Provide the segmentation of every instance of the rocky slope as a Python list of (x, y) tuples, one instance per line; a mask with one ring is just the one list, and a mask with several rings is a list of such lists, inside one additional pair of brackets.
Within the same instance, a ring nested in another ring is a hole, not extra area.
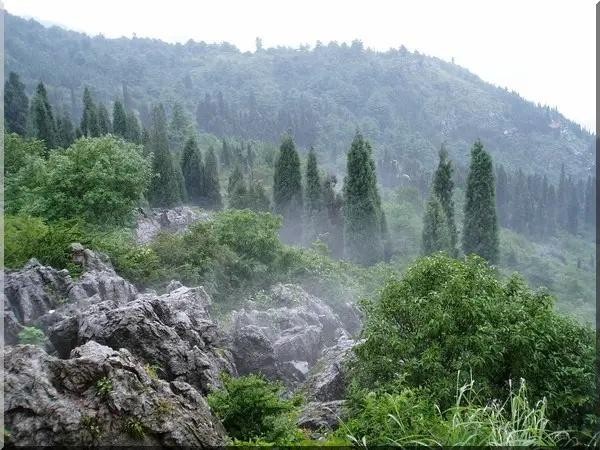
[[(211, 391), (221, 386), (220, 375), (224, 372), (234, 375), (258, 372), (273, 380), (282, 380), (290, 391), (301, 391), (308, 399), (299, 424), (304, 428), (320, 430), (336, 427), (345, 391), (344, 362), (349, 356), (360, 319), (358, 312), (351, 304), (339, 305), (337, 314), (321, 300), (305, 292), (300, 286), (279, 284), (272, 287), (262, 303), (248, 301), (244, 309), (232, 312), (230, 329), (224, 329), (210, 317), (211, 299), (202, 287), (189, 288), (173, 281), (162, 296), (152, 291), (142, 293), (115, 272), (106, 257), (74, 244), (72, 248), (73, 260), (85, 270), (77, 280), (66, 271), (60, 271), (31, 260), (22, 270), (5, 272), (5, 414), (6, 429), (12, 443), (19, 445), (173, 445), (213, 446), (226, 444), (227, 437), (220, 423), (212, 414), (204, 398)], [(18, 345), (20, 332), (31, 325), (43, 330), (46, 337), (44, 346)]]

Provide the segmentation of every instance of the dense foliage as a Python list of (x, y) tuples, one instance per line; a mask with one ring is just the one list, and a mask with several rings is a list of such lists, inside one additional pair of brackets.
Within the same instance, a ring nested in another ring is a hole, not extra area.
[[(505, 281), (500, 281), (481, 258), (473, 256), (461, 261), (440, 255), (422, 259), (409, 268), (401, 280), (388, 282), (378, 302), (366, 304), (367, 322), (364, 332), (365, 342), (356, 347), (357, 361), (353, 369), (353, 385), (355, 390), (396, 393), (405, 388), (421, 390), (427, 398), (444, 409), (452, 405), (457, 384), (461, 385), (471, 377), (477, 382), (480, 398), (484, 401), (505, 397), (509, 380), (526, 379), (532, 400), (548, 399), (548, 415), (554, 427), (591, 427), (596, 425), (591, 416), (595, 399), (594, 386), (594, 335), (590, 330), (554, 312), (552, 298), (543, 292), (532, 292), (519, 277), (514, 276)], [(360, 399), (353, 407), (360, 409)]]
[(301, 439), (302, 435), (295, 425), (294, 421), (297, 403), (292, 399), (283, 399), (283, 388), (280, 384), (271, 382), (258, 375), (250, 375), (238, 378), (223, 377), (224, 389), (209, 394), (208, 402), (214, 412), (221, 420), (230, 437), (236, 440), (258, 443), (262, 442), (284, 444), (290, 444)]

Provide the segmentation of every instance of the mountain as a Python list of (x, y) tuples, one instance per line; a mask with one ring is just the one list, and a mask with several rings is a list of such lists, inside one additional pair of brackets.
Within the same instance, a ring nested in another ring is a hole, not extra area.
[(97, 100), (108, 103), (119, 97), (146, 122), (152, 103), (163, 102), (170, 108), (177, 101), (194, 117), (200, 130), (223, 136), (278, 141), (282, 133), (291, 130), (300, 146), (306, 148), (313, 145), (322, 158), (341, 168), (351, 139), (357, 127), (369, 138), (378, 154), (386, 151), (404, 167), (427, 171), (433, 170), (441, 142), (445, 141), (451, 157), (461, 165), (466, 164), (473, 141), (480, 137), (496, 161), (511, 169), (521, 169), (526, 173), (545, 174), (556, 181), (563, 163), (568, 174), (580, 179), (595, 171), (594, 136), (553, 109), (526, 101), (516, 93), (491, 85), (462, 67), (403, 48), (380, 52), (364, 48), (361, 42), (318, 44), (312, 49), (278, 47), (243, 53), (231, 45), (189, 41), (185, 44), (170, 44), (154, 39), (93, 37), (55, 27), (48, 28), (33, 20), (26, 20), (6, 13), (5, 18), (5, 73), (19, 72), (30, 94), (39, 80), (46, 82), (52, 103), (69, 111), (78, 121), (84, 85), (88, 85)]

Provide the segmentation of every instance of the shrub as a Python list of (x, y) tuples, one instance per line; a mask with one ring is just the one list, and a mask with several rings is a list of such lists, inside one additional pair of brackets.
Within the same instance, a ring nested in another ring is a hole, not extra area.
[(128, 435), (137, 440), (143, 440), (146, 434), (146, 429), (143, 423), (139, 419), (132, 417), (128, 417), (125, 421), (123, 426), (124, 430)]
[(508, 379), (527, 379), (532, 399), (548, 398), (548, 414), (555, 427), (581, 427), (592, 410), (594, 398), (594, 333), (552, 310), (552, 298), (543, 292), (533, 293), (519, 277), (512, 277), (505, 282), (501, 282), (481, 258), (473, 257), (460, 261), (439, 255), (421, 259), (409, 269), (403, 279), (390, 281), (381, 294), (379, 301), (365, 304), (367, 322), (364, 331), (365, 342), (356, 347), (357, 359), (352, 369), (353, 385), (364, 389), (394, 393), (403, 388), (421, 388), (436, 403), (445, 409), (451, 405), (456, 384), (456, 373), (472, 374), (480, 389), (480, 398), (490, 400), (503, 397)]
[(97, 395), (101, 397), (102, 398), (107, 398), (108, 396), (112, 391), (113, 387), (112, 380), (106, 376), (101, 378), (96, 382), (95, 386)]
[(40, 345), (44, 343), (45, 339), (45, 335), (43, 331), (35, 327), (24, 327), (18, 334), (19, 343), (22, 344)]
[(61, 221), (50, 224), (45, 223), (42, 219), (24, 215), (11, 216), (7, 215), (5, 219), (5, 266), (11, 268), (20, 268), (31, 258), (35, 257), (43, 264), (50, 265), (58, 269), (66, 268), (77, 274), (82, 269), (71, 261), (70, 244), (74, 242), (88, 243), (81, 223), (77, 221)]
[(230, 437), (244, 441), (259, 441), (275, 442), (282, 444), (294, 442), (301, 439), (301, 435), (295, 424), (295, 403), (291, 400), (282, 398), (283, 387), (279, 384), (269, 381), (258, 375), (250, 375), (238, 378), (233, 378), (225, 374), (223, 377), (224, 389), (209, 394), (208, 401), (215, 414), (220, 418)]

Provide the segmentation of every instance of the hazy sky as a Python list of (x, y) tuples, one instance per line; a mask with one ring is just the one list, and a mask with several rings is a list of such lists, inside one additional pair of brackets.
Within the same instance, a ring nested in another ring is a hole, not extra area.
[(361, 2), (349, 0), (223, 0), (212, 1), (172, 0), (167, 1), (135, 0), (4, 0), (5, 8), (13, 14), (34, 18), (93, 34), (102, 33), (106, 37), (133, 36), (158, 38), (171, 42), (193, 40), (211, 42), (228, 41), (243, 50), (254, 50), (255, 38), (260, 35), (265, 47), (283, 45), (296, 47), (301, 44), (313, 45), (318, 40), (326, 43), (333, 40), (349, 42), (356, 38), (362, 40), (366, 46), (382, 50), (403, 45), (410, 49), (449, 60), (454, 57), (456, 63), (467, 68), (487, 81), (516, 90), (527, 99), (557, 107), (562, 113), (591, 130), (595, 130), (595, 0), (370, 0)]

